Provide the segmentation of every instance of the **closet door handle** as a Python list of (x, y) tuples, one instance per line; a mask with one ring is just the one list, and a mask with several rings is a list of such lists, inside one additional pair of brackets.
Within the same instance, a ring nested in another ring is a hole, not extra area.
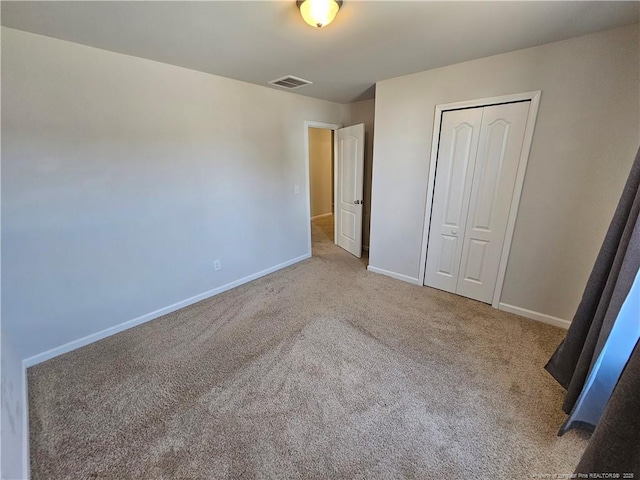
[(451, 233), (453, 234), (451, 235), (455, 235), (453, 236), (457, 235), (457, 229), (453, 229)]

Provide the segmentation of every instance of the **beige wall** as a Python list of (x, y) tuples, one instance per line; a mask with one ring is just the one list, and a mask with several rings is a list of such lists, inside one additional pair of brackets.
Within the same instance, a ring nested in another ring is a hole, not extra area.
[(374, 123), (375, 100), (372, 99), (349, 104), (348, 117), (346, 125), (354, 125), (363, 123), (365, 127), (364, 180), (364, 189), (363, 230), (362, 242), (365, 247), (369, 247), (370, 226), (371, 196), (373, 153)]
[(332, 131), (328, 129), (313, 128), (309, 128), (308, 136), (309, 142), (310, 184), (310, 192), (311, 214), (312, 217), (325, 214), (332, 212), (333, 194), (333, 150)]
[[(2, 232), (3, 326), (15, 340), (14, 351), (23, 359), (200, 295), (261, 272), (308, 256), (308, 202), (304, 190), (307, 180), (303, 123), (308, 120), (338, 124), (346, 118), (347, 106), (7, 28), (2, 28)], [(214, 271), (213, 260), (221, 259), (222, 270)]]
[(13, 339), (8, 336), (4, 326), (0, 331), (1, 374), (0, 379), (1, 388), (0, 417), (0, 440), (1, 450), (0, 454), (1, 474), (1, 479), (18, 479), (27, 477), (26, 460), (23, 456), (23, 447), (28, 436), (23, 428), (25, 415), (28, 409), (23, 403), (23, 397), (25, 376), (20, 358), (13, 349)]
[(634, 25), (379, 82), (376, 93), (370, 265), (418, 280), (434, 114), (437, 104), (537, 90), (542, 90), (542, 97), (503, 290), (502, 303), (565, 319), (572, 318), (639, 144), (640, 107), (639, 96), (640, 59), (638, 26)]

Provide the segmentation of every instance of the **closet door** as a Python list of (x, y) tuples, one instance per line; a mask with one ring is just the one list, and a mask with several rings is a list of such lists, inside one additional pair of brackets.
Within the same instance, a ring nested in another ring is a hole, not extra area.
[(484, 107), (478, 150), (473, 175), (468, 213), (462, 249), (462, 255), (456, 292), (461, 295), (484, 302), (491, 303), (494, 294), (508, 219), (523, 142), (530, 102), (515, 103)]
[(425, 285), (455, 293), (459, 275), (459, 269), (465, 235), (465, 226), (468, 213), (473, 174), (479, 139), (483, 108), (469, 109), (443, 112), (437, 161), (435, 185), (429, 236), (425, 278)]

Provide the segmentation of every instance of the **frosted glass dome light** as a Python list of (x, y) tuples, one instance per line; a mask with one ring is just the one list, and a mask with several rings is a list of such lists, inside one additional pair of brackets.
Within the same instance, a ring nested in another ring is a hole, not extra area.
[(325, 26), (332, 22), (341, 6), (342, 1), (330, 0), (297, 0), (297, 4), (300, 10), (303, 20), (311, 26), (320, 28)]

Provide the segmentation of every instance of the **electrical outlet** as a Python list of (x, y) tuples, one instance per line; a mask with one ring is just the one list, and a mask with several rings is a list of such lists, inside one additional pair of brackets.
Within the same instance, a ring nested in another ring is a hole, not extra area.
[(215, 259), (217, 260), (214, 260), (214, 270), (217, 271), (221, 269), (221, 261), (219, 259)]
[(295, 194), (299, 194), (300, 192), (300, 187), (299, 185), (295, 185), (294, 190)]

